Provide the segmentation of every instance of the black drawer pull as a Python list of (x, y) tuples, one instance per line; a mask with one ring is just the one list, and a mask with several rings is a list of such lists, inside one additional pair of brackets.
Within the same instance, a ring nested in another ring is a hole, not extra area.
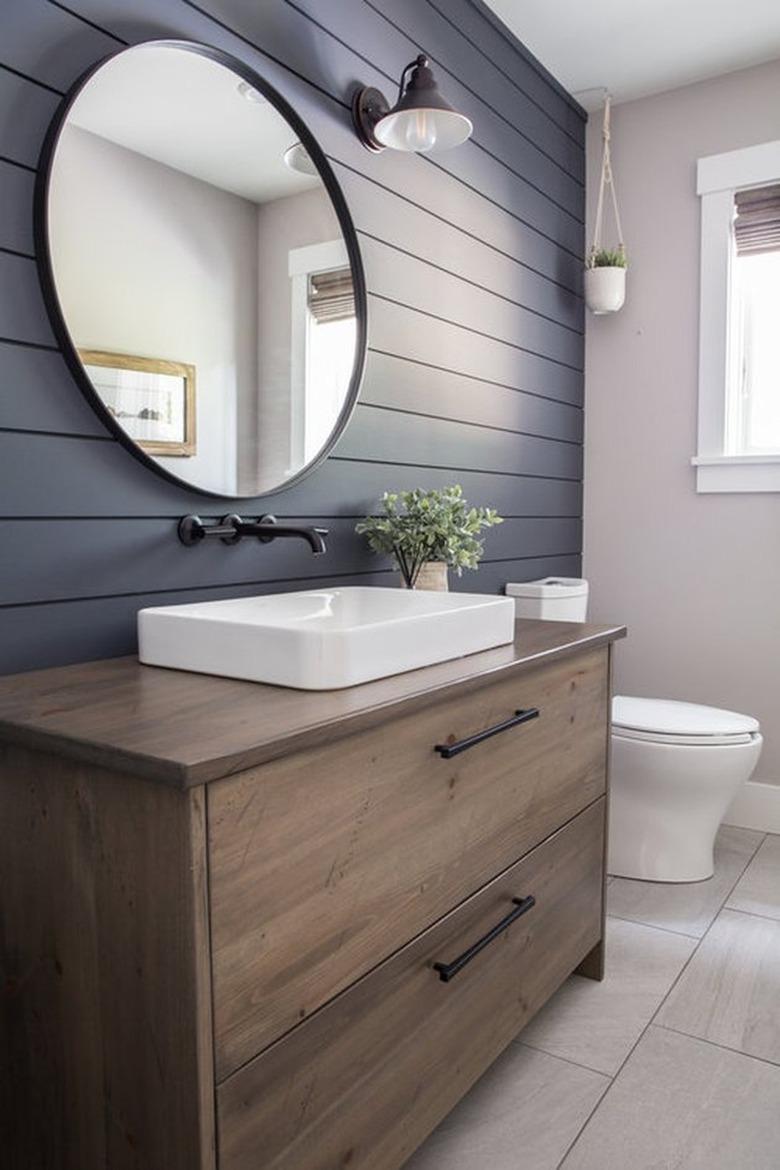
[(513, 717), (464, 739), (451, 744), (437, 744), (433, 749), (445, 759), (449, 759), (499, 733), (538, 717), (540, 713), (539, 708), (529, 708), (516, 711)]
[(480, 939), (449, 964), (438, 962), (433, 964), (433, 969), (438, 972), (441, 981), (448, 982), (457, 974), (480, 952), (499, 936), (516, 920), (532, 908), (535, 904), (535, 897), (531, 895), (524, 898), (512, 898), (515, 908)]

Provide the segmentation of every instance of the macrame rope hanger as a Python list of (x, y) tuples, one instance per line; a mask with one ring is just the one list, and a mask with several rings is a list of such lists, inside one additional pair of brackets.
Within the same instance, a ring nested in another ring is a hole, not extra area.
[(625, 248), (611, 162), (610, 140), (611, 136), (611, 96), (606, 92), (604, 102), (604, 110), (602, 134), (603, 144), (603, 156), (594, 228), (593, 242), (590, 251), (591, 263), (602, 247), (602, 239), (605, 193), (607, 187), (610, 192), (618, 240), (618, 249), (621, 255), (625, 253)]

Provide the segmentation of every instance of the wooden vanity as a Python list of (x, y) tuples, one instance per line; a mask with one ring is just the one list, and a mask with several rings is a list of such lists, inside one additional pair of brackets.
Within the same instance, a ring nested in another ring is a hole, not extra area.
[(339, 692), (302, 692), (141, 666), (133, 659), (115, 659), (0, 679), (0, 879), (3, 1009), (0, 1019), (0, 1142), (8, 1170), (396, 1170), (574, 969), (598, 979), (603, 967), (604, 866), (611, 644), (624, 629), (566, 623), (518, 621), (516, 644)]

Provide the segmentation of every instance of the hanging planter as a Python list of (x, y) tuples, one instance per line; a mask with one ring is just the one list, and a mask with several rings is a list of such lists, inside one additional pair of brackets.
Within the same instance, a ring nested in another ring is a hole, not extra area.
[(597, 315), (615, 312), (621, 308), (625, 300), (626, 278), (626, 262), (625, 253), (621, 249), (613, 252), (602, 250), (591, 255), (585, 274), (585, 297), (588, 308)]
[[(584, 290), (586, 305), (596, 316), (618, 311), (625, 302), (627, 261), (611, 165), (610, 144), (610, 124), (611, 100), (608, 94), (605, 98), (603, 130), (603, 158), (592, 245), (587, 259), (584, 280)], [(617, 249), (611, 250), (602, 247), (604, 196), (608, 187), (611, 196), (618, 242)]]

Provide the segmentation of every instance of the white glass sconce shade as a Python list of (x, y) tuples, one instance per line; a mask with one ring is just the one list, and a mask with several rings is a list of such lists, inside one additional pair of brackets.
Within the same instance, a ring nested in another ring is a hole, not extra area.
[(466, 141), (474, 129), (469, 118), (455, 110), (441, 95), (426, 57), (421, 55), (404, 68), (401, 78), (398, 100), (392, 108), (379, 90), (370, 87), (357, 90), (353, 98), (353, 119), (359, 137), (368, 150), (378, 152), (387, 147), (408, 152), (427, 152), (449, 149)]

